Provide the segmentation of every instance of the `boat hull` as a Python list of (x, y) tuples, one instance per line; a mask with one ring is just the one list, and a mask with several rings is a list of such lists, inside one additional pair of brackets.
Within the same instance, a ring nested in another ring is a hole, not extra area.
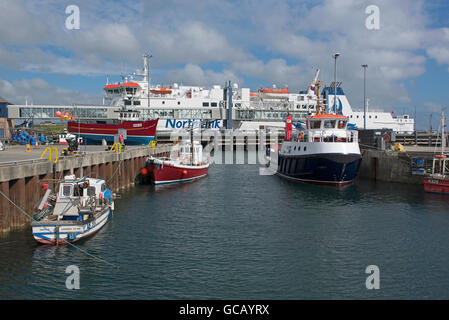
[(424, 192), (443, 194), (449, 194), (449, 180), (445, 179), (428, 177), (424, 179)]
[(91, 236), (100, 230), (106, 223), (111, 213), (111, 209), (107, 208), (100, 214), (96, 217), (83, 222), (69, 221), (58, 221), (54, 222), (50, 221), (41, 221), (32, 223), (32, 233), (35, 240), (40, 243), (54, 245), (62, 245), (70, 243), (73, 243)]
[(126, 135), (125, 144), (130, 145), (145, 145), (150, 143), (155, 137), (158, 122), (159, 118), (155, 120), (147, 121), (123, 121), (117, 124), (80, 123), (74, 122), (72, 121), (68, 122), (68, 131), (74, 135), (82, 137), (85, 142), (91, 144), (101, 144), (104, 138), (108, 144), (114, 143), (114, 137), (119, 134), (119, 129), (126, 130)]
[(150, 163), (146, 166), (149, 175), (152, 181), (156, 185), (168, 184), (175, 183), (182, 183), (191, 181), (199, 179), (204, 177), (208, 174), (209, 164), (198, 166), (193, 166), (177, 164), (173, 163), (170, 161), (164, 161), (163, 164)]
[(337, 186), (343, 186), (352, 183), (357, 176), (362, 158), (360, 154), (311, 154), (303, 156), (287, 156), (279, 155), (277, 174), (282, 177), (293, 181), (300, 182)]

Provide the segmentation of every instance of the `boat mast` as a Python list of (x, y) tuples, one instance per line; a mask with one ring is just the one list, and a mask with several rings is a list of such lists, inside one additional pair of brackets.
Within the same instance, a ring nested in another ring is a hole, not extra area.
[(195, 164), (194, 163), (194, 147), (193, 130), (193, 125), (192, 123), (192, 127), (190, 131), (191, 148), (191, 165)]
[(441, 152), (442, 156), (444, 154), (444, 150), (446, 142), (445, 131), (444, 132), (445, 123), (444, 112), (444, 108), (442, 108), (441, 124), (442, 132), (441, 148)]
[(144, 83), (146, 80), (147, 84), (147, 95), (148, 109), (150, 106), (150, 83), (149, 64), (149, 59), (153, 56), (149, 54), (145, 54), (144, 57), (144, 72), (143, 79)]

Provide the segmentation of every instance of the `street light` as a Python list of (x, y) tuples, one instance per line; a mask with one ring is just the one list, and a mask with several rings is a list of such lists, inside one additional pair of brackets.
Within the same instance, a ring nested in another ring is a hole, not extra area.
[(366, 130), (366, 70), (368, 66), (367, 64), (363, 64), (361, 65), (364, 69), (364, 130)]
[(337, 71), (336, 62), (337, 58), (340, 54), (339, 53), (335, 53), (334, 55), (333, 53), (334, 63), (334, 112), (336, 112), (336, 97), (337, 81), (336, 83)]

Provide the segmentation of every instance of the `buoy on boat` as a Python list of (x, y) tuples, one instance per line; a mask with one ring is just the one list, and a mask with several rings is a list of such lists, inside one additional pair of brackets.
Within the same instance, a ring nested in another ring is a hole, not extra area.
[(140, 172), (142, 176), (143, 175), (144, 176), (148, 174), (148, 170), (146, 168), (142, 168)]

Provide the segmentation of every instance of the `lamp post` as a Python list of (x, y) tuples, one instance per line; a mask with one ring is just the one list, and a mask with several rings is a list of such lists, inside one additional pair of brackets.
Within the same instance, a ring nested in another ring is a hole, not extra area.
[(340, 54), (339, 53), (335, 53), (334, 55), (333, 53), (334, 63), (334, 106), (333, 108), (335, 113), (336, 111), (336, 97), (337, 81), (336, 83), (337, 71), (336, 62), (337, 58)]
[(368, 66), (367, 64), (363, 64), (361, 65), (364, 69), (364, 130), (366, 130), (366, 70)]

